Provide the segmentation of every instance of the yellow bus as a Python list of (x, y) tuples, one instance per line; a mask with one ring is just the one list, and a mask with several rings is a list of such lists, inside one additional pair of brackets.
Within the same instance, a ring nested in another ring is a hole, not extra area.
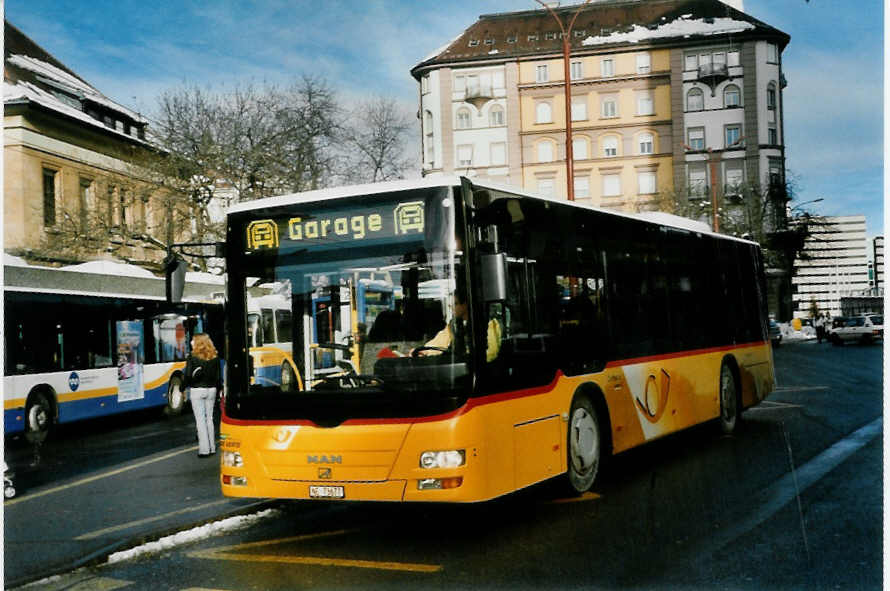
[[(659, 222), (550, 199), (463, 178), (443, 177), (286, 195), (237, 205), (228, 212), (228, 332), (227, 387), (221, 431), (221, 488), (226, 497), (455, 502), (485, 501), (557, 477), (577, 495), (591, 489), (602, 463), (611, 456), (691, 426), (712, 421), (726, 432), (735, 430), (743, 410), (762, 401), (774, 387), (774, 374), (766, 314), (764, 273), (759, 245), (685, 224)], [(264, 284), (289, 302), (291, 321), (288, 365), (299, 375), (287, 384), (258, 379), (251, 349), (249, 293)], [(360, 317), (359, 286), (372, 277), (377, 294), (373, 314)]]

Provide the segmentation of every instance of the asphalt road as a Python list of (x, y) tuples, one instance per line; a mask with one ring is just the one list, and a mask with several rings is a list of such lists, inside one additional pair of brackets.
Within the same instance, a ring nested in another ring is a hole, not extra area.
[(492, 502), (470, 506), (286, 503), (250, 527), (125, 561), (81, 570), (29, 589), (197, 589), (210, 590), (340, 588), (574, 589), (578, 588), (703, 589), (881, 589), (882, 579), (882, 347), (783, 344), (775, 353), (779, 389), (764, 403), (746, 413), (744, 428), (732, 437), (720, 436), (712, 426), (699, 427), (616, 457), (590, 494), (578, 500), (562, 499), (554, 487), (546, 484)]

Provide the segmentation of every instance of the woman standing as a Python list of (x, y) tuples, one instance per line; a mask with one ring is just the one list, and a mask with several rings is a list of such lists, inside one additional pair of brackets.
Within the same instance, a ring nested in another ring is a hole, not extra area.
[(198, 457), (204, 458), (209, 457), (215, 453), (216, 442), (213, 416), (217, 392), (220, 382), (220, 363), (216, 349), (208, 335), (201, 333), (196, 333), (191, 340), (192, 351), (187, 360), (185, 371), (185, 386), (190, 387), (190, 400), (196, 423), (199, 446)]

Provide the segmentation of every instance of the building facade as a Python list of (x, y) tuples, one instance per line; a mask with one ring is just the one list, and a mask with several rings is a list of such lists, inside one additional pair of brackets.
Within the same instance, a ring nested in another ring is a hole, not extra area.
[(877, 236), (872, 241), (872, 266), (871, 287), (883, 291), (884, 287), (884, 236)]
[[(712, 187), (721, 199), (732, 198), (746, 182), (762, 186), (785, 182), (781, 53), (791, 38), (786, 34), (717, 0), (602, 0), (581, 8), (569, 37), (571, 98), (568, 118), (571, 122), (575, 200), (593, 205), (626, 210), (659, 209), (660, 196), (678, 194), (692, 200), (710, 198)], [(552, 15), (543, 10), (483, 15), (450, 44), (413, 67), (412, 74), (419, 83), (424, 174), (465, 174), (566, 198), (567, 193), (565, 69), (561, 29)], [(561, 22), (568, 23), (579, 9), (578, 5), (554, 9)]]
[(868, 242), (866, 238), (866, 220), (864, 214), (852, 216), (822, 217), (809, 224), (810, 234), (807, 238), (801, 255), (795, 260), (792, 280), (793, 290), (794, 317), (803, 318), (810, 317), (814, 308), (823, 313), (827, 312), (832, 316), (842, 315), (842, 299), (870, 295), (868, 264)]
[(4, 251), (30, 261), (48, 264), (69, 264), (97, 258), (116, 258), (158, 270), (166, 252), (154, 235), (163, 235), (164, 215), (155, 195), (135, 173), (134, 160), (146, 147), (146, 118), (108, 98), (8, 22), (5, 22), (4, 57)]

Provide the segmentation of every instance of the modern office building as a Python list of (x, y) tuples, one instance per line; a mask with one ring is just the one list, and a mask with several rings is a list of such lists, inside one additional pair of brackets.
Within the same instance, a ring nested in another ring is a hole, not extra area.
[(842, 315), (842, 299), (867, 295), (870, 291), (868, 268), (868, 243), (866, 239), (866, 220), (864, 215), (815, 218), (809, 225), (810, 232), (801, 255), (795, 260), (792, 280), (793, 292), (794, 317), (810, 317), (814, 302), (819, 311), (835, 316)]
[[(675, 192), (691, 199), (707, 199), (713, 186), (721, 199), (735, 196), (745, 182), (767, 188), (773, 183), (784, 184), (783, 88), (782, 55), (790, 36), (718, 0), (603, 0), (586, 4), (554, 8), (555, 15), (566, 25), (579, 12), (568, 38), (570, 57), (568, 67), (575, 200), (594, 205), (631, 211), (659, 208), (658, 196)], [(459, 173), (519, 186), (544, 194), (567, 197), (565, 61), (563, 57), (563, 34), (553, 14), (543, 9), (482, 15), (451, 43), (435, 52), (411, 69), (419, 84), (424, 174)]]

